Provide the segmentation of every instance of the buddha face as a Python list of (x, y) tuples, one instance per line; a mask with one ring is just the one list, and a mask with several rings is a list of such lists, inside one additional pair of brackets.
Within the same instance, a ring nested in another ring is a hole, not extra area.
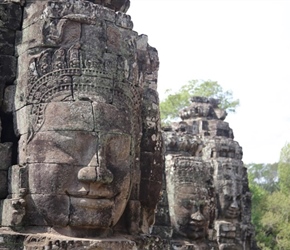
[(242, 162), (229, 159), (221, 165), (219, 170), (221, 173), (221, 177), (219, 177), (220, 180), (216, 183), (218, 191), (217, 196), (219, 203), (219, 218), (232, 219), (239, 219), (241, 208), (242, 183), (241, 181), (242, 179), (241, 173), (239, 171)]
[(193, 183), (189, 184), (188, 183), (178, 186), (175, 190), (174, 202), (169, 201), (169, 205), (173, 208), (171, 215), (173, 225), (177, 233), (182, 236), (193, 239), (197, 239), (204, 238), (207, 233), (207, 227), (209, 219), (209, 212), (208, 201), (206, 200), (207, 194), (206, 190), (199, 189), (199, 193)]
[(218, 194), (220, 204), (221, 212), (221, 217), (229, 219), (238, 219), (240, 214), (241, 198), (241, 192), (239, 187), (239, 183), (237, 183), (237, 181), (230, 180), (226, 180), (225, 182), (224, 180), (224, 185), (222, 188), (222, 192)]
[(202, 162), (192, 157), (168, 154), (165, 161), (166, 171), (166, 188), (168, 196), (168, 201), (171, 225), (173, 226), (176, 238), (183, 237), (193, 239), (203, 239), (207, 234), (208, 226), (211, 214), (211, 203), (210, 190), (212, 186), (212, 180), (210, 174), (210, 169)]
[(131, 188), (131, 159), (132, 155), (131, 148), (132, 143), (130, 113), (124, 108), (114, 106), (101, 101), (91, 101), (62, 102), (54, 102), (48, 103), (45, 109), (43, 123), (40, 130), (34, 134), (31, 140), (27, 144), (27, 163), (29, 171), (29, 194), (28, 211), (29, 207), (43, 216), (45, 222), (35, 222), (39, 224), (44, 223), (46, 225), (60, 227), (106, 229), (115, 225), (123, 213), (129, 197)]

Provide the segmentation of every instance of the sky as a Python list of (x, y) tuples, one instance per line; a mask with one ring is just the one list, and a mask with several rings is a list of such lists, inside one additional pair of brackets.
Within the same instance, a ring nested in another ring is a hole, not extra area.
[(158, 80), (158, 91), (161, 102), (165, 97), (165, 89), (177, 90), (183, 85), (194, 79), (217, 81), (225, 90), (232, 90), (235, 98), (240, 99), (240, 104), (235, 114), (229, 114), (225, 121), (229, 123), (234, 132), (235, 139), (243, 148), (243, 163), (273, 163), (279, 161), (280, 149), (290, 140), (290, 0), (269, 0), (131, 0), (131, 5), (128, 13), (131, 17), (134, 24), (134, 29), (139, 35), (144, 34), (148, 35), (149, 44), (158, 50), (160, 65)]

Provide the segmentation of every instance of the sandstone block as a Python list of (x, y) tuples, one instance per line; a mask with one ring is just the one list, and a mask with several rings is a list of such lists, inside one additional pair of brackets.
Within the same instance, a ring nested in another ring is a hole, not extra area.
[(5, 199), (8, 193), (8, 180), (7, 171), (0, 170), (0, 199)]
[(9, 170), (7, 169), (11, 166), (12, 156), (12, 143), (8, 142), (4, 143), (0, 143), (0, 170)]
[(2, 79), (8, 82), (10, 82), (14, 80), (16, 76), (16, 64), (17, 62), (15, 57), (14, 56), (4, 55), (0, 55), (0, 66), (1, 72), (0, 79)]
[(11, 30), (4, 28), (0, 28), (0, 54), (5, 55), (14, 55), (15, 47), (14, 49), (15, 43), (15, 32)]
[(9, 194), (13, 195), (11, 196), (14, 197), (20, 197), (24, 196), (27, 192), (28, 188), (28, 176), (27, 167), (23, 167), (19, 165), (13, 165), (9, 170), (9, 184), (10, 182), (9, 189)]
[(16, 87), (15, 85), (10, 85), (5, 88), (4, 93), (3, 105), (2, 110), (6, 113), (12, 113), (14, 110), (14, 99), (15, 95)]
[[(89, 183), (83, 183), (78, 180), (78, 173), (81, 168), (80, 166), (76, 166), (65, 164), (62, 165), (58, 164), (28, 164), (29, 171), (29, 177), (28, 181), (29, 185), (29, 193), (34, 194), (40, 194), (38, 193), (44, 194), (48, 193), (58, 195), (66, 195), (68, 191), (72, 195), (87, 195), (90, 189)], [(57, 173), (57, 178), (49, 178), (43, 179), (42, 176), (51, 176), (55, 173)]]
[(22, 18), (22, 13), (21, 6), (17, 4), (9, 3), (0, 3), (0, 27), (7, 28), (13, 30), (21, 29), (20, 28), (20, 26)]

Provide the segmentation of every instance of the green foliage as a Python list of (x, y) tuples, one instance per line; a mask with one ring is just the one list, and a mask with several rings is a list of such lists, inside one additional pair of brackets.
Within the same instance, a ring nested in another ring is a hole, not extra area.
[(263, 242), (267, 239), (263, 226), (261, 222), (262, 218), (266, 211), (265, 209), (266, 207), (266, 199), (269, 194), (263, 188), (258, 185), (257, 185), (250, 180), (249, 185), (250, 183), (250, 188), (252, 195), (252, 211), (251, 216), (253, 225), (255, 225), (256, 239), (258, 243)]
[(280, 180), (279, 183), (280, 188), (283, 193), (290, 195), (290, 143), (286, 143), (284, 147), (281, 150), (280, 154), (280, 158), (278, 167), (279, 179)]
[[(248, 173), (249, 187), (252, 194), (252, 207), (251, 214), (252, 222), (255, 227), (256, 239), (259, 247), (264, 250), (272, 250), (272, 237), (268, 235), (262, 223), (262, 219), (264, 215), (267, 211), (267, 198), (270, 194), (273, 186), (278, 186), (272, 184), (272, 178), (271, 180), (272, 173), (275, 173), (275, 171), (269, 171), (269, 169), (275, 169), (271, 164), (247, 164)], [(277, 166), (276, 168), (276, 177), (277, 180)]]
[(161, 117), (162, 121), (174, 119), (174, 118), (178, 117), (178, 113), (180, 109), (190, 104), (190, 97), (195, 96), (210, 97), (215, 98), (220, 100), (220, 108), (224, 109), (228, 112), (235, 112), (237, 107), (239, 106), (239, 99), (233, 100), (233, 96), (232, 91), (224, 91), (222, 87), (215, 81), (210, 80), (206, 81), (190, 80), (188, 84), (182, 86), (178, 91), (174, 93), (170, 90), (166, 91), (167, 96), (165, 100), (160, 103)]
[(290, 250), (290, 167), (290, 143), (288, 143), (281, 149), (280, 159), (278, 164), (252, 164), (248, 165), (248, 172), (250, 189), (252, 193), (252, 221), (255, 226), (257, 243), (261, 250)]
[(265, 163), (259, 164), (252, 163), (247, 165), (248, 172), (249, 178), (252, 178), (252, 185), (256, 185), (266, 191), (270, 193), (272, 193), (278, 190), (279, 190), (278, 177), (278, 163), (270, 164), (263, 164)]
[(267, 234), (268, 241), (266, 243), (274, 249), (283, 249), (287, 250), (290, 249), (290, 233), (289, 235), (290, 227), (290, 201), (289, 194), (287, 195), (279, 191), (268, 196), (266, 202), (267, 206), (267, 210), (263, 217), (261, 221), (264, 228), (264, 230)]

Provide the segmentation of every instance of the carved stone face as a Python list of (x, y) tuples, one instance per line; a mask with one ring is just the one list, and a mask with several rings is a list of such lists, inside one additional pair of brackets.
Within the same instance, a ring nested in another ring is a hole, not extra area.
[(130, 195), (131, 185), (132, 143), (130, 113), (126, 108), (118, 107), (99, 101), (88, 101), (53, 102), (48, 103), (44, 111), (44, 121), (39, 131), (35, 133), (30, 141), (28, 140), (26, 153), (29, 172), (29, 190), (31, 202), (28, 204), (34, 204), (36, 209), (43, 217), (46, 224), (50, 226), (88, 228), (105, 229), (114, 226), (122, 215)]
[(203, 238), (206, 236), (209, 217), (209, 211), (208, 202), (205, 197), (207, 197), (207, 191), (205, 190), (199, 189), (200, 193), (196, 193), (196, 187), (192, 184), (184, 184), (176, 188), (175, 192), (174, 207), (172, 216), (176, 217), (174, 221), (175, 221), (174, 226), (178, 233), (183, 236), (193, 239), (198, 239)]
[(223, 185), (221, 194), (220, 192), (219, 195), (219, 199), (221, 210), (221, 217), (231, 219), (235, 219), (239, 218), (241, 206), (241, 187), (239, 188), (240, 183), (239, 185), (238, 181), (230, 180), (226, 180)]
[(211, 213), (211, 200), (209, 192), (211, 185), (211, 177), (209, 173), (209, 170), (203, 162), (192, 157), (168, 155), (166, 157), (166, 187), (168, 195), (168, 201), (171, 223), (174, 229), (175, 235), (176, 238), (183, 237), (193, 239), (200, 239), (206, 237)]

